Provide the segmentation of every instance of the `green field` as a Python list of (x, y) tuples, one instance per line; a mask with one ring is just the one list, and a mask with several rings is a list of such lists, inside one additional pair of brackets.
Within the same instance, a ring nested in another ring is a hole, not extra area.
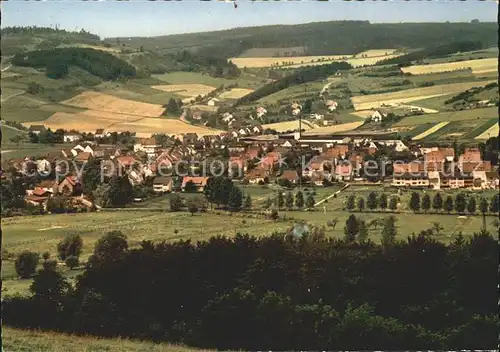
[(481, 129), (485, 121), (491, 127), (490, 120), (464, 120), (460, 121), (453, 121), (441, 128), (435, 132), (425, 137), (423, 141), (441, 141), (457, 139), (462, 140), (464, 139), (464, 136), (477, 129)]
[(492, 126), (498, 123), (498, 119), (494, 118), (496, 119), (490, 119), (486, 122), (473, 129), (462, 136), (461, 139), (468, 140), (473, 139), (489, 129)]
[(473, 109), (460, 111), (446, 112), (405, 117), (400, 121), (393, 125), (396, 126), (402, 126), (419, 125), (432, 122), (453, 121), (473, 120), (484, 119), (489, 119), (493, 118), (498, 117), (498, 108), (494, 107), (489, 108)]
[(118, 338), (111, 339), (99, 338), (91, 336), (80, 336), (34, 330), (23, 330), (10, 328), (4, 325), (2, 328), (2, 350), (12, 352), (30, 351), (43, 352), (92, 352), (102, 351), (115, 352), (202, 352), (208, 352), (212, 350), (199, 349), (165, 343), (156, 344), (152, 342), (133, 340)]
[(257, 101), (261, 104), (275, 104), (279, 100), (288, 100), (292, 101), (302, 99), (300, 100), (305, 100), (304, 96), (310, 97), (315, 95), (318, 96), (321, 90), (328, 82), (325, 80), (320, 80), (304, 84), (294, 85), (264, 97)]
[(170, 73), (153, 75), (151, 76), (164, 82), (164, 84), (202, 84), (217, 87), (221, 85), (233, 85), (237, 83), (239, 88), (244, 88), (255, 89), (264, 84), (267, 80), (265, 79), (243, 74), (238, 79), (216, 78), (209, 76), (211, 75), (192, 72), (174, 72)]

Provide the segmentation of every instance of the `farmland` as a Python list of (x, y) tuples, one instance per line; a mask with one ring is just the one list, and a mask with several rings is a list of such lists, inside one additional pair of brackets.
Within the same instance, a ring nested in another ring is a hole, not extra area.
[(499, 134), (499, 126), (498, 121), (494, 121), (496, 122), (489, 128), (485, 131), (479, 135), (475, 137), (475, 139), (480, 140), (486, 140), (492, 137), (498, 136)]
[[(251, 68), (258, 68), (275, 66), (298, 67), (297, 65), (308, 65), (315, 62), (319, 64), (323, 64), (335, 61), (344, 61), (347, 59), (352, 57), (352, 55), (322, 55), (318, 56), (307, 56), (285, 57), (246, 57), (230, 58), (231, 61), (240, 68), (246, 67)], [(284, 61), (288, 64), (283, 65)]]
[(364, 124), (364, 121), (358, 121), (356, 122), (346, 123), (334, 125), (323, 127), (319, 127), (312, 130), (307, 131), (302, 135), (325, 135), (332, 134), (340, 132), (344, 132), (353, 130)]
[(440, 122), (427, 130), (419, 134), (412, 138), (414, 140), (419, 140), (423, 139), (428, 136), (436, 132), (448, 124), (449, 124), (449, 121), (443, 121), (445, 122)]
[(486, 59), (470, 60), (463, 61), (442, 63), (425, 65), (418, 65), (407, 67), (402, 68), (402, 72), (414, 75), (442, 72), (447, 72), (457, 70), (467, 69), (471, 69), (474, 74), (478, 74), (498, 71), (498, 60), (495, 58), (490, 58)]
[(474, 109), (460, 111), (442, 112), (434, 114), (411, 116), (406, 117), (392, 126), (402, 126), (419, 125), (431, 122), (454, 121), (490, 119), (498, 116), (498, 109), (495, 107), (488, 108)]
[[(278, 132), (285, 132), (290, 131), (299, 130), (299, 120), (295, 120), (291, 121), (287, 121), (269, 124), (261, 125), (265, 129), (270, 129), (274, 130)], [(309, 123), (302, 121), (302, 125), (301, 128), (305, 130), (309, 130), (313, 128), (311, 126)]]
[(269, 81), (266, 79), (260, 78), (255, 76), (243, 74), (239, 77), (235, 79), (219, 78), (221, 77), (215, 78), (205, 74), (193, 72), (173, 72), (169, 73), (152, 75), (152, 77), (161, 81), (165, 82), (165, 84), (200, 84), (217, 87), (221, 85), (227, 86), (237, 84), (239, 88), (245, 88), (254, 89)]
[(373, 94), (362, 96), (356, 96), (351, 99), (356, 110), (365, 110), (382, 106), (383, 104), (387, 105), (411, 102), (449, 94), (462, 92), (473, 87), (483, 86), (496, 81), (484, 81), (479, 84), (475, 82), (458, 83), (419, 88), (409, 89), (395, 92), (379, 94)]
[(219, 95), (218, 98), (225, 99), (238, 99), (254, 91), (251, 89), (237, 88), (233, 88), (228, 91), (226, 91)]
[(61, 102), (61, 104), (96, 110), (122, 114), (136, 115), (146, 117), (159, 117), (166, 110), (160, 105), (143, 103), (119, 98), (109, 95), (96, 92), (87, 91), (76, 96), (68, 100)]
[(151, 342), (118, 338), (99, 338), (91, 336), (80, 336), (51, 332), (46, 332), (34, 330), (23, 330), (11, 328), (4, 325), (2, 328), (2, 343), (4, 351), (15, 352), (26, 351), (49, 352), (86, 352), (97, 351), (120, 352), (142, 351), (161, 352), (209, 352), (210, 350), (192, 348), (164, 343), (158, 344)]

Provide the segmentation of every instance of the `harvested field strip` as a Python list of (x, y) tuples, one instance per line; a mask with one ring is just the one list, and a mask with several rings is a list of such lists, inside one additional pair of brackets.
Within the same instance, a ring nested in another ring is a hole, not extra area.
[(219, 95), (219, 98), (226, 99), (238, 99), (253, 92), (253, 90), (251, 89), (238, 88), (234, 88), (227, 91), (226, 91)]
[(462, 135), (462, 139), (474, 139), (479, 136), (483, 133), (487, 131), (492, 127), (493, 127), (498, 124), (498, 119), (494, 118), (496, 119), (490, 119), (480, 125), (463, 136)]
[(365, 110), (381, 106), (383, 104), (389, 105), (392, 104), (404, 103), (419, 100), (445, 95), (462, 92), (473, 87), (480, 87), (497, 81), (491, 80), (492, 81), (470, 82), (449, 84), (420, 88), (409, 89), (390, 93), (375, 94), (360, 96), (356, 96), (351, 98), (353, 104), (356, 110)]
[[(82, 132), (95, 132), (96, 129), (101, 128), (105, 129), (117, 121), (105, 118), (101, 118), (94, 116), (85, 115), (81, 113), (74, 114), (72, 113), (57, 112), (45, 120), (40, 122), (42, 124), (54, 131), (58, 129), (75, 130)], [(31, 122), (22, 124), (29, 128), (32, 123)]]
[[(236, 66), (241, 67), (255, 68), (260, 67), (270, 67), (274, 65), (280, 66), (284, 62), (290, 63), (291, 61), (293, 65), (300, 64), (306, 64), (319, 60), (318, 64), (323, 64), (334, 61), (341, 61), (343, 58), (348, 59), (352, 57), (352, 55), (330, 55), (326, 56), (308, 56), (286, 57), (256, 57), (234, 58), (228, 59), (233, 62)], [(290, 67), (289, 65), (284, 67)]]
[(499, 128), (498, 121), (495, 121), (495, 124), (491, 126), (488, 130), (485, 131), (481, 134), (474, 138), (477, 140), (486, 140), (492, 137), (498, 137), (499, 135)]
[(305, 135), (314, 135), (331, 134), (353, 130), (364, 124), (364, 121), (357, 121), (359, 122), (354, 122), (348, 123), (329, 126), (316, 128), (308, 131), (303, 134)]
[(497, 58), (491, 58), (487, 59), (469, 60), (457, 62), (435, 64), (425, 65), (418, 65), (407, 67), (402, 68), (403, 73), (409, 73), (415, 75), (432, 73), (441, 72), (445, 72), (469, 68), (472, 69), (473, 73), (478, 73), (493, 72), (498, 70), (498, 62)]
[(437, 124), (420, 134), (412, 138), (414, 140), (420, 140), (436, 132), (440, 129), (449, 124), (449, 121), (445, 121)]
[(483, 121), (469, 121), (465, 120), (463, 121), (454, 121), (449, 123), (445, 126), (434, 133), (430, 135), (425, 138), (426, 141), (435, 141), (439, 140), (462, 139), (465, 134), (466, 134), (475, 128), (480, 126)]
[(354, 67), (359, 67), (367, 65), (373, 65), (382, 60), (396, 57), (401, 55), (387, 55), (389, 56), (379, 57), (357, 58), (350, 58), (343, 60), (332, 60), (317, 62), (303, 62), (305, 63), (291, 65), (285, 67), (294, 68), (306, 66), (315, 66), (322, 65), (335, 62), (339, 62), (344, 61), (350, 64)]
[(408, 126), (401, 127), (399, 128), (404, 128), (406, 129), (402, 131), (398, 131), (398, 134), (403, 138), (408, 137), (412, 138), (426, 131), (436, 125), (437, 125), (437, 123), (429, 122), (431, 123), (426, 123), (421, 125), (415, 126)]
[(201, 95), (203, 96), (215, 90), (215, 87), (210, 86), (201, 84), (178, 84), (174, 85), (156, 85), (152, 86), (152, 88), (163, 91), (168, 92), (174, 92), (179, 95), (184, 96), (191, 97)]
[(150, 104), (124, 99), (101, 93), (89, 91), (87, 91), (60, 103), (62, 104), (95, 110), (104, 111), (121, 114), (137, 115), (144, 117), (157, 117), (161, 116), (165, 109), (160, 104)]
[[(261, 126), (265, 129), (270, 129), (274, 130), (278, 132), (283, 132), (295, 130), (299, 130), (299, 120), (294, 120), (292, 121), (287, 121), (269, 124), (263, 125)], [(308, 130), (312, 128), (309, 124), (304, 123), (304, 121), (302, 121), (302, 126), (300, 127), (304, 130)]]
[(114, 113), (101, 111), (91, 110), (87, 110), (83, 112), (82, 111), (81, 115), (90, 116), (94, 117), (107, 119), (116, 121), (121, 122), (131, 122), (139, 120), (144, 118), (145, 117), (135, 115), (131, 115)]
[(444, 112), (434, 114), (424, 115), (411, 116), (403, 118), (402, 120), (393, 125), (393, 127), (415, 125), (419, 125), (431, 122), (453, 121), (474, 120), (490, 119), (493, 118), (498, 117), (498, 111), (496, 107), (490, 107), (492, 108), (473, 109), (460, 111)]
[(360, 57), (364, 55), (367, 57), (374, 57), (387, 56), (392, 54), (397, 50), (395, 49), (374, 49), (370, 50), (367, 50), (356, 54), (356, 57)]
[(129, 131), (139, 133), (143, 135), (147, 134), (162, 133), (169, 134), (196, 133), (199, 135), (216, 135), (224, 132), (222, 131), (199, 126), (191, 125), (178, 120), (170, 119), (144, 118), (133, 122), (119, 122), (112, 126), (112, 131), (121, 132)]

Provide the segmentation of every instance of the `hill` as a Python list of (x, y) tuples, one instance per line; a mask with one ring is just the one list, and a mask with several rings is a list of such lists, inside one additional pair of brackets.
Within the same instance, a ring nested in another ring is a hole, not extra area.
[[(427, 47), (430, 42), (438, 45), (459, 40), (468, 41), (480, 41), (484, 47), (489, 46), (495, 46), (497, 42), (496, 23), (408, 23), (372, 24), (367, 21), (331, 21), (292, 25), (279, 25), (239, 28), (220, 31), (152, 37), (110, 38), (104, 39), (105, 43), (112, 44), (125, 42), (131, 47), (168, 52), (187, 49), (224, 57), (235, 57), (252, 48), (271, 48), (306, 47), (306, 55), (312, 55), (352, 54), (370, 49), (408, 47), (412, 48)], [(276, 50), (261, 53), (273, 56)], [(439, 40), (435, 37), (439, 32)]]

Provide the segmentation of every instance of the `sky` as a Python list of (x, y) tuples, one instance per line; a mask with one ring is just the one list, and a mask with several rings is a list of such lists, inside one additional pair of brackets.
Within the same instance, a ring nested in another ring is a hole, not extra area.
[(62, 29), (73, 30), (82, 28), (103, 38), (108, 37), (151, 36), (219, 30), (232, 28), (278, 24), (293, 24), (324, 21), (345, 20), (367, 20), (372, 23), (395, 22), (468, 22), (475, 19), (485, 22), (497, 22), (498, 2), (494, 0), (480, 1), (476, 0), (458, 1), (443, 0), (425, 1), (412, 0), (408, 1), (397, 0), (387, 1), (345, 1), (335, 0), (318, 2), (313, 0), (291, 1), (259, 1), (237, 0), (237, 8), (229, 2), (188, 0), (178, 1), (159, 1), (131, 0), (127, 2), (112, 0), (89, 1), (75, 0), (60, 1), (56, 0), (36, 1), (12, 0), (1, 3), (2, 15), (2, 26), (58, 26)]

